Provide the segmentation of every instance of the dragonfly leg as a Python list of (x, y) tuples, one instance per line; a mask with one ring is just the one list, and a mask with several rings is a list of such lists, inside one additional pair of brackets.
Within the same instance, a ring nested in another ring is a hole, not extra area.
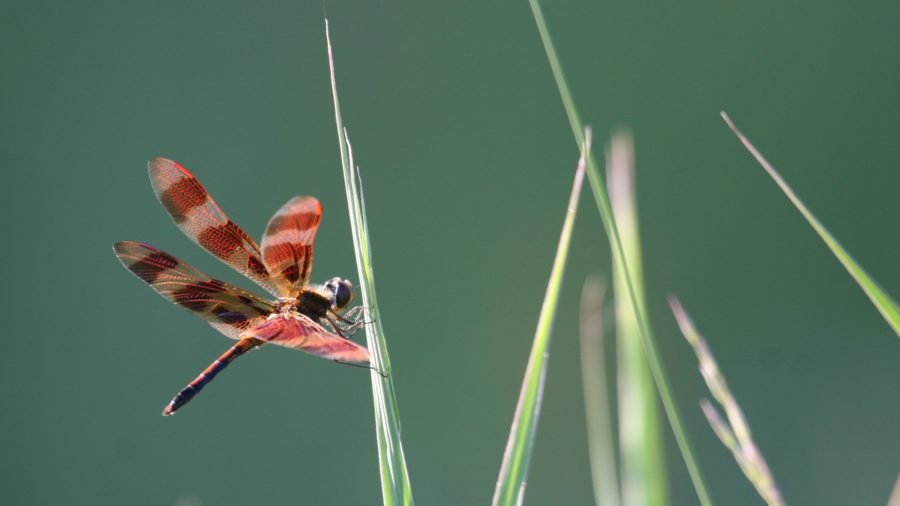
[(334, 321), (330, 316), (326, 315), (320, 320), (323, 324), (327, 324), (336, 334), (345, 339), (350, 339), (344, 332), (344, 328), (340, 326), (338, 322)]
[[(365, 325), (374, 322), (374, 320), (365, 320), (364, 306), (356, 306), (343, 315), (331, 310), (329, 312), (337, 321), (330, 321), (335, 327), (339, 327), (342, 332), (351, 335), (353, 334)], [(342, 323), (346, 325), (341, 325)]]
[(378, 374), (383, 378), (387, 379), (387, 374), (375, 367), (370, 364), (363, 365), (349, 362), (345, 362), (340, 360), (335, 359), (334, 362), (343, 365), (360, 368), (372, 370)]
[(322, 324), (327, 324), (336, 334), (343, 338), (348, 339), (360, 329), (366, 322), (359, 321), (350, 323), (349, 325), (333, 320), (331, 316), (327, 315), (321, 319)]
[[(363, 306), (355, 306), (342, 315), (338, 314), (337, 312), (333, 311), (331, 312), (336, 316), (342, 321), (346, 323), (355, 323), (365, 316), (371, 308)], [(371, 321), (367, 321), (366, 323), (371, 323)]]

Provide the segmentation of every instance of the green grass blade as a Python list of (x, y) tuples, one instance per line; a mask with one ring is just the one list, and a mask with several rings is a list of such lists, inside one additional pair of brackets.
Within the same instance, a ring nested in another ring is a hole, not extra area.
[(897, 335), (900, 337), (900, 309), (897, 304), (863, 269), (817, 219), (793, 191), (776, 170), (749, 141), (731, 120), (724, 110), (721, 114), (723, 119), (745, 147), (776, 183), (824, 242), (862, 289)]
[[(613, 257), (616, 265), (625, 275), (627, 296), (631, 303), (638, 322), (642, 347), (674, 435), (700, 503), (704, 506), (712, 505), (711, 500), (692, 450), (678, 410), (670, 391), (666, 375), (657, 351), (654, 339), (644, 307), (640, 303), (634, 289), (635, 284), (632, 277), (604, 183), (600, 175), (594, 157), (589, 153), (587, 161), (587, 176), (605, 229), (613, 251)], [(581, 123), (561, 67), (541, 10), (537, 0), (529, 0), (530, 5), (574, 135), (578, 144), (582, 143)]]
[(706, 341), (698, 331), (678, 300), (670, 297), (670, 305), (683, 335), (695, 351), (702, 375), (713, 397), (722, 407), (726, 413), (727, 423), (710, 403), (704, 399), (701, 403), (701, 407), (711, 426), (724, 445), (730, 449), (743, 472), (769, 506), (781, 506), (785, 504), (765, 459), (753, 440), (750, 428), (736, 399), (727, 384)]
[(528, 469), (541, 407), (552, 329), (577, 210), (577, 205), (583, 180), (586, 154), (590, 148), (590, 131), (585, 134), (586, 141), (583, 146), (555, 258), (553, 264), (528, 362), (492, 502), (493, 506), (519, 504), (523, 501)]
[(334, 61), (327, 18), (325, 24), (330, 73), (342, 167), (347, 197), (362, 300), (362, 305), (367, 308), (365, 317), (373, 322), (365, 325), (367, 345), (371, 355), (372, 366), (382, 372), (384, 376), (374, 370), (370, 373), (373, 396), (374, 413), (383, 500), (385, 506), (413, 505), (413, 498), (401, 439), (400, 420), (391, 374), (391, 368), (376, 296), (370, 246), (361, 179), (341, 117), (335, 77)]
[[(666, 503), (667, 493), (662, 429), (655, 388), (641, 345), (639, 326), (629, 298), (624, 296), (628, 289), (624, 273), (619, 269), (614, 269), (615, 310), (616, 316), (618, 378), (619, 440), (621, 453), (622, 501), (625, 506), (661, 506)], [(618, 133), (612, 137), (607, 157), (607, 183), (611, 202), (628, 265), (631, 269), (638, 303), (646, 307), (643, 287), (642, 260), (634, 182), (634, 151), (632, 137), (626, 133)]]
[(604, 290), (603, 282), (597, 277), (589, 277), (585, 282), (582, 290), (580, 314), (580, 352), (587, 427), (588, 445), (595, 499), (597, 506), (620, 506), (620, 497), (615, 459), (616, 449), (614, 441), (612, 423), (612, 406), (609, 401), (603, 333), (603, 319), (602, 314)]

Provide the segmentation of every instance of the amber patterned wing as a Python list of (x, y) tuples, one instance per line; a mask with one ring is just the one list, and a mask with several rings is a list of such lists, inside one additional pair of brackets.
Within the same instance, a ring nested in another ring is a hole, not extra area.
[(293, 317), (274, 317), (243, 333), (241, 337), (252, 337), (268, 343), (304, 351), (313, 355), (342, 362), (362, 364), (369, 363), (370, 355), (366, 348), (352, 341), (329, 332), (309, 318), (301, 313)]
[(311, 273), (314, 253), (313, 243), (321, 220), (322, 212), (321, 204), (316, 198), (309, 196), (300, 196), (290, 200), (277, 211), (269, 221), (262, 242), (262, 256), (264, 264), (273, 277), (278, 277), (287, 281), (292, 288), (291, 296), (296, 296), (308, 282)]
[(114, 244), (114, 250), (121, 263), (129, 270), (165, 298), (209, 322), (215, 328), (227, 336), (236, 339), (242, 332), (263, 322), (275, 310), (270, 303), (251, 293), (222, 281), (211, 278), (200, 271), (162, 251), (142, 243), (128, 241)]
[(227, 217), (222, 210), (196, 178), (182, 166), (174, 161), (162, 158), (155, 158), (148, 163), (148, 170), (154, 192), (163, 206), (177, 225), (188, 237), (215, 256), (274, 295), (279, 296), (286, 295), (287, 283), (271, 278), (261, 258), (260, 248), (248, 234)]

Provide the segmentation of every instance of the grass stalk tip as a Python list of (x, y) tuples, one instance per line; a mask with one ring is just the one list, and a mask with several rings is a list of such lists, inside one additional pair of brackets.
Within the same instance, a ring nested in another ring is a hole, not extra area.
[(366, 310), (366, 317), (370, 322), (364, 326), (373, 369), (370, 375), (372, 389), (376, 435), (383, 502), (385, 506), (413, 505), (413, 498), (401, 438), (399, 409), (396, 401), (389, 358), (376, 296), (370, 244), (361, 177), (342, 119), (337, 91), (333, 53), (328, 22), (326, 17), (325, 26), (330, 75), (337, 132), (355, 254), (360, 283), (359, 287), (363, 306)]
[(861, 288), (896, 334), (900, 338), (900, 308), (890, 296), (853, 258), (806, 206), (782, 177), (779, 173), (763, 156), (749, 140), (736, 126), (726, 112), (720, 112), (722, 118), (744, 146), (775, 182), (786, 196), (806, 220)]
[(707, 400), (701, 400), (701, 408), (714, 432), (722, 442), (732, 453), (742, 471), (769, 506), (781, 506), (785, 504), (772, 474), (762, 454), (753, 440), (749, 425), (736, 399), (727, 384), (706, 341), (699, 332), (677, 298), (670, 297), (669, 302), (679, 327), (685, 338), (693, 348), (697, 357), (701, 373), (712, 396), (725, 411), (727, 421), (721, 417), (715, 407)]
[(585, 161), (590, 148), (590, 128), (585, 135), (564, 222), (533, 341), (500, 470), (492, 502), (493, 506), (507, 506), (523, 502), (528, 470), (542, 402), (552, 328), (561, 287), (577, 210), (577, 206), (585, 171)]

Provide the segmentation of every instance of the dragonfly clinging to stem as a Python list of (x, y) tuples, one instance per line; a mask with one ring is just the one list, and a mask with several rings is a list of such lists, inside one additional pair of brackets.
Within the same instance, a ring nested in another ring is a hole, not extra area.
[(297, 349), (344, 364), (369, 367), (370, 354), (366, 348), (350, 340), (349, 336), (366, 323), (360, 306), (347, 310), (354, 298), (353, 285), (345, 279), (335, 277), (320, 285), (309, 283), (314, 253), (314, 241), (322, 216), (322, 206), (315, 197), (301, 196), (293, 198), (280, 208), (269, 221), (260, 246), (228, 217), (194, 176), (177, 162), (157, 157), (148, 164), (151, 183), (156, 196), (179, 228), (196, 243), (271, 294), (275, 298), (267, 299), (207, 275), (167, 253), (146, 244), (128, 241), (114, 244), (115, 253), (124, 266), (165, 298), (204, 319), (218, 331), (237, 342), (175, 396), (163, 411), (163, 415), (171, 415), (190, 400), (237, 357), (266, 343)]

